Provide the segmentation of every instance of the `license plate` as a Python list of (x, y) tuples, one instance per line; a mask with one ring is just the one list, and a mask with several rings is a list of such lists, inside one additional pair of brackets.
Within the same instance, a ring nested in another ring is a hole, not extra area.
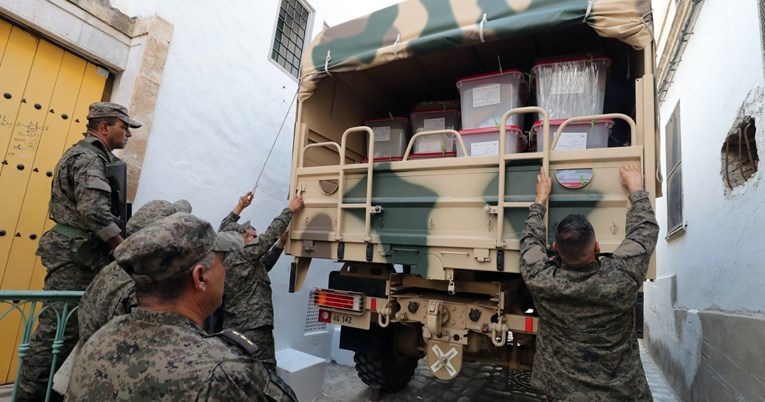
[(319, 321), (322, 322), (362, 329), (370, 329), (370, 312), (368, 311), (361, 315), (352, 315), (326, 310), (320, 309), (319, 314)]

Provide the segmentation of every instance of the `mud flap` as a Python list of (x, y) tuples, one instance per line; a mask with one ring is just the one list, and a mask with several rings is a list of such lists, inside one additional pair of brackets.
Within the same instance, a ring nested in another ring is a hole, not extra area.
[(450, 380), (457, 376), (461, 370), (463, 355), (463, 346), (459, 344), (453, 344), (439, 341), (429, 340), (427, 343), (427, 363), (436, 378), (443, 380)]

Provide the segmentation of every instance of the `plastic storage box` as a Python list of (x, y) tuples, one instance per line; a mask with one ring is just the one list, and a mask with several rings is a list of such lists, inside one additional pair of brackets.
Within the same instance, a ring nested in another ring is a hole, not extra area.
[[(614, 124), (612, 120), (600, 120), (592, 122), (576, 122), (567, 124), (558, 141), (554, 149), (556, 151), (601, 148), (606, 148), (608, 145), (608, 139)], [(540, 134), (543, 129), (543, 121), (536, 121), (531, 128), (536, 141), (536, 152), (543, 152), (543, 142)], [(564, 119), (550, 120), (550, 131), (549, 135), (551, 147), (554, 136)]]
[[(410, 116), (414, 134), (425, 131), (446, 130), (457, 130), (459, 113), (455, 108), (451, 110), (429, 111), (414, 112)], [(423, 153), (450, 152), (454, 150), (454, 141), (452, 135), (445, 134), (439, 135), (430, 135), (417, 138), (413, 147), (413, 153)]]
[[(510, 70), (499, 73), (495, 73), (466, 77), (459, 80), (456, 85), (460, 92), (462, 129), (467, 129), (497, 126), (501, 123), (501, 118), (508, 110), (522, 106), (522, 99), (528, 90), (523, 73), (519, 70)], [(513, 115), (508, 120), (507, 124), (522, 126), (523, 115)]]
[(605, 58), (570, 59), (536, 64), (532, 69), (533, 76), (535, 76), (537, 104), (547, 111), (550, 119), (555, 119), (602, 114), (605, 92), (607, 70), (610, 65), (610, 60)]
[[(486, 128), (469, 129), (460, 131), (462, 139), (469, 156), (499, 155), (500, 132), (499, 128), (493, 127), (484, 127)], [(526, 148), (526, 138), (518, 126), (506, 126), (506, 132), (505, 153), (517, 153)], [(460, 147), (457, 147), (457, 156), (464, 156)]]
[(409, 120), (405, 117), (395, 117), (391, 118), (375, 119), (366, 121), (365, 125), (372, 128), (375, 137), (374, 156), (375, 160), (378, 158), (387, 158), (403, 156), (409, 141)]

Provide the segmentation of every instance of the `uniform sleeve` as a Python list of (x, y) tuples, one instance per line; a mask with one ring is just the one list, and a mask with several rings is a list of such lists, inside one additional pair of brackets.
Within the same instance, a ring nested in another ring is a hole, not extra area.
[(539, 274), (544, 267), (547, 259), (546, 238), (546, 228), (543, 222), (543, 218), (546, 212), (546, 208), (539, 204), (535, 203), (531, 205), (529, 215), (526, 221), (521, 240), (521, 257), (520, 270), (524, 280), (528, 284), (535, 276)]
[(629, 277), (639, 283), (643, 282), (647, 273), (649, 259), (656, 246), (659, 231), (659, 227), (646, 190), (633, 192), (629, 196), (631, 206), (627, 213), (626, 230), (625, 239), (613, 253), (613, 257), (620, 262), (617, 266)]
[(218, 231), (222, 231), (227, 224), (237, 222), (240, 218), (240, 216), (236, 214), (232, 211), (222, 220), (219, 228)]
[(84, 154), (73, 160), (72, 171), (76, 208), (86, 226), (105, 242), (120, 234), (121, 230), (117, 225), (111, 212), (111, 188), (105, 173), (105, 162), (96, 155), (88, 155)]
[(283, 248), (279, 248), (275, 246), (267, 251), (260, 261), (263, 265), (266, 269), (269, 273), (273, 267), (280, 257), (283, 251)]
[(274, 218), (267, 230), (263, 233), (258, 235), (258, 243), (246, 246), (244, 250), (250, 259), (256, 260), (261, 258), (275, 243), (288, 226), (293, 214), (288, 208), (285, 208), (279, 215)]
[(253, 358), (242, 357), (235, 360), (223, 361), (215, 367), (201, 385), (196, 401), (252, 401), (265, 402), (269, 401), (265, 393), (269, 385), (269, 374), (259, 361)]

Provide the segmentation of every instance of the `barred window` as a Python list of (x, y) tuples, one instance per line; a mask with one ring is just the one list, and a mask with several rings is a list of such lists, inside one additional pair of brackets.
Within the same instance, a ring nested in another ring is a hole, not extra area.
[(281, 66), (289, 73), (295, 77), (299, 77), (300, 64), (300, 60), (302, 56), (310, 14), (310, 10), (298, 0), (281, 0), (279, 15), (276, 26), (271, 56), (274, 61)]
[(667, 232), (669, 237), (684, 230), (683, 215), (683, 192), (682, 169), (681, 137), (680, 116), (680, 105), (679, 101), (665, 127), (666, 149), (666, 165), (669, 170), (667, 181)]

